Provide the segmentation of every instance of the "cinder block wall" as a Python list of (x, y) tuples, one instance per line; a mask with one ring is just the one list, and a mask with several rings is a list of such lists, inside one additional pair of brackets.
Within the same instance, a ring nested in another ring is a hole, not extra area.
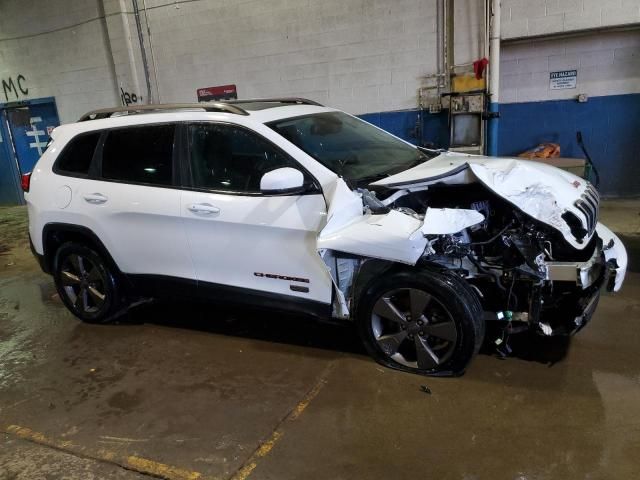
[(148, 16), (155, 56), (160, 100), (165, 101), (195, 100), (197, 87), (236, 83), (240, 97), (289, 96), (303, 96), (356, 113), (362, 113), (416, 108), (416, 92), (422, 76), (436, 70), (436, 0), (326, 0), (320, 1), (260, 0), (229, 2), (195, 2), (165, 7), (165, 0), (147, 0)]
[(23, 88), (10, 91), (0, 87), (0, 103), (54, 96), (62, 121), (72, 121), (88, 110), (96, 107), (113, 105), (118, 102), (114, 80), (109, 41), (105, 38), (99, 2), (88, 0), (73, 0), (57, 1), (35, 0), (27, 1), (5, 0), (0, 3), (0, 78), (9, 84), (9, 78), (16, 84), (18, 76), (22, 76), (21, 84)]
[[(416, 94), (424, 75), (436, 73), (436, 0), (335, 0), (313, 1), (283, 0), (189, 1), (147, 0), (139, 2), (142, 26), (151, 76), (152, 95), (161, 101), (196, 101), (196, 88), (231, 83), (237, 84), (240, 97), (302, 95), (359, 114), (417, 108)], [(4, 0), (0, 8), (0, 79), (24, 75), (30, 93), (19, 98), (56, 97), (62, 122), (72, 121), (88, 109), (121, 103), (121, 92), (134, 94), (146, 102), (146, 87), (131, 0), (79, 0), (35, 1)], [(457, 0), (456, 5), (456, 61), (470, 62), (481, 56), (482, 4), (477, 0)]]
[(501, 35), (503, 39), (512, 39), (601, 28), (615, 25), (620, 26), (640, 23), (640, 2), (636, 0), (501, 0), (502, 9), (501, 22)]
[[(501, 114), (499, 134), (499, 155), (513, 155), (543, 142), (558, 142), (563, 156), (583, 158), (583, 154), (576, 142), (576, 132), (581, 130), (589, 151), (601, 173), (602, 181), (600, 188), (606, 195), (632, 195), (640, 193), (637, 180), (640, 174), (640, 94), (640, 29), (574, 36), (569, 38), (538, 41), (528, 41), (503, 45), (501, 61)], [(577, 83), (575, 89), (550, 90), (550, 71), (577, 70)], [(589, 97), (586, 103), (578, 103), (577, 94), (585, 94)]]

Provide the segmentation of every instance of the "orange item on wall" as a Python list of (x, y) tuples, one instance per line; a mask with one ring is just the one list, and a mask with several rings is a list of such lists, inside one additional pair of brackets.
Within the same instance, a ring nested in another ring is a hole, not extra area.
[(518, 157), (531, 159), (536, 158), (555, 158), (560, 157), (560, 145), (555, 143), (544, 143), (540, 144), (534, 148), (521, 153)]

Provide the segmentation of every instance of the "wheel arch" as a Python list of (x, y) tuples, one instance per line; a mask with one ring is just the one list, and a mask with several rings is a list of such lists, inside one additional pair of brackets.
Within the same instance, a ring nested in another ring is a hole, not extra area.
[[(363, 257), (361, 265), (356, 274), (353, 282), (350, 311), (352, 315), (356, 311), (358, 301), (374, 281), (378, 279), (382, 274), (386, 275), (393, 274), (400, 271), (419, 271), (448, 272), (447, 268), (439, 264), (424, 260), (419, 261), (416, 265), (409, 265), (394, 261), (370, 258)], [(476, 293), (470, 289), (474, 297), (478, 298)]]
[(99, 237), (89, 228), (73, 224), (59, 223), (49, 223), (44, 226), (42, 235), (43, 247), (43, 258), (44, 256), (43, 268), (48, 274), (53, 272), (56, 253), (61, 245), (71, 241), (80, 243), (94, 249), (97, 253), (101, 255), (117, 275), (122, 273), (117, 264)]
[(357, 310), (358, 303), (364, 293), (377, 278), (381, 275), (394, 273), (398, 271), (410, 269), (415, 269), (416, 267), (389, 260), (376, 259), (372, 258), (363, 258), (360, 266), (354, 279), (353, 283), (351, 299), (351, 306), (350, 310), (352, 319), (354, 319), (354, 315)]

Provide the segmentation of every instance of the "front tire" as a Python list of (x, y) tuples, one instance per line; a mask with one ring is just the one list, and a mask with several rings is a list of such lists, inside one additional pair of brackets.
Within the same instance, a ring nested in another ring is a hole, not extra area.
[(360, 335), (368, 352), (380, 363), (389, 367), (414, 373), (430, 375), (461, 375), (481, 347), (485, 328), (482, 307), (476, 295), (466, 282), (452, 273), (428, 270), (415, 271), (406, 269), (386, 276), (369, 284), (357, 306), (356, 319)]
[(75, 316), (88, 323), (105, 323), (109, 322), (120, 306), (120, 297), (114, 275), (107, 263), (97, 252), (87, 246), (73, 242), (67, 242), (58, 249), (54, 262), (54, 269), (53, 274), (57, 291), (64, 304)]

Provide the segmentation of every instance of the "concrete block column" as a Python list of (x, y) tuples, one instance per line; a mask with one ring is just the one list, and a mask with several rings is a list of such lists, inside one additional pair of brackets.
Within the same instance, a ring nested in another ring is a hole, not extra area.
[(145, 75), (141, 52), (141, 48), (132, 4), (131, 0), (100, 0), (104, 6), (105, 20), (108, 40), (110, 45), (117, 86), (121, 104), (125, 105), (138, 103), (143, 104), (150, 103), (147, 97)]

